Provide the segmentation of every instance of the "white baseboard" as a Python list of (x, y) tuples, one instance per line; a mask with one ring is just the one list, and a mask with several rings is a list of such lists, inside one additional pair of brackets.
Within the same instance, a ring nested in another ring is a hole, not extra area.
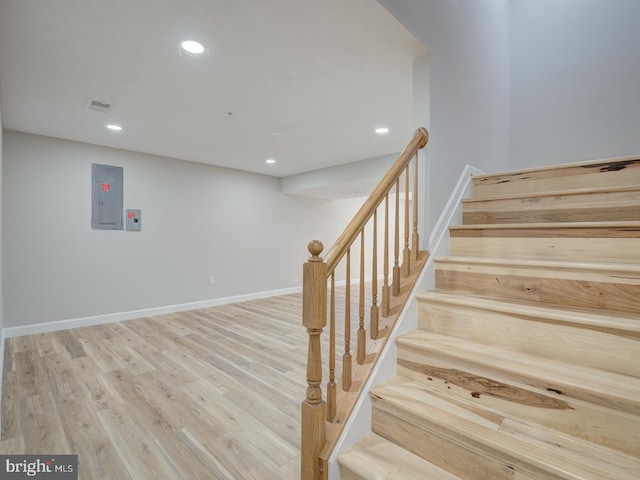
[[(145, 317), (179, 312), (228, 304), (301, 292), (301, 287), (290, 288), (254, 293), (195, 302), (122, 312), (79, 318), (27, 325), (16, 327), (10, 327), (2, 329), (2, 339), (21, 336), (63, 330), (80, 327), (111, 323)], [(0, 357), (1, 364), (3, 357)]]

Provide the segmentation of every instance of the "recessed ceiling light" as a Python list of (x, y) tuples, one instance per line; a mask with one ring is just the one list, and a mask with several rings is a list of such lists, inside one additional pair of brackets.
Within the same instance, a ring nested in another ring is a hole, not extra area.
[(121, 131), (122, 129), (123, 128), (119, 125), (113, 124), (107, 124), (106, 127), (111, 130), (116, 131)]
[(385, 127), (375, 128), (375, 133), (380, 134), (385, 134), (389, 132), (389, 128)]
[(274, 159), (267, 159), (265, 162), (268, 164), (275, 164), (276, 162), (276, 160)]
[(203, 52), (204, 52), (204, 46), (198, 42), (191, 40), (186, 40), (181, 43), (181, 48), (188, 53), (193, 54), (199, 54)]

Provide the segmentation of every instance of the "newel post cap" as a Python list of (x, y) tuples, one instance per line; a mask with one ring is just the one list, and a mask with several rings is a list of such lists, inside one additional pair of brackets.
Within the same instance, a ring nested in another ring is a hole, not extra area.
[(318, 256), (322, 253), (324, 246), (322, 242), (318, 240), (312, 240), (308, 245), (308, 251), (312, 255), (309, 259), (309, 261), (314, 262), (320, 262), (323, 260)]

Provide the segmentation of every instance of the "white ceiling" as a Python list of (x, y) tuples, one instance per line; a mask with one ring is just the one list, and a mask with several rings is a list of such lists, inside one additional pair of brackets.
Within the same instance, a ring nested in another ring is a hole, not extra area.
[[(282, 176), (401, 151), (412, 135), (412, 61), (427, 50), (374, 0), (0, 0), (0, 80), (3, 128)], [(198, 57), (179, 54), (179, 42), (191, 38), (206, 45), (208, 53)], [(114, 103), (112, 111), (106, 114), (85, 109), (87, 98)], [(120, 123), (125, 130), (118, 133), (104, 129), (108, 122)], [(378, 137), (373, 130), (380, 125), (388, 125), (392, 132)], [(265, 158), (277, 159), (277, 165), (265, 165)]]

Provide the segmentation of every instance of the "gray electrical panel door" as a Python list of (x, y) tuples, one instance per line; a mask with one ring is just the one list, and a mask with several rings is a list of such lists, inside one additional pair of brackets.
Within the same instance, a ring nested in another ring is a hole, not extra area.
[(123, 168), (105, 165), (96, 164), (92, 164), (92, 216), (91, 223), (92, 229), (123, 230)]

